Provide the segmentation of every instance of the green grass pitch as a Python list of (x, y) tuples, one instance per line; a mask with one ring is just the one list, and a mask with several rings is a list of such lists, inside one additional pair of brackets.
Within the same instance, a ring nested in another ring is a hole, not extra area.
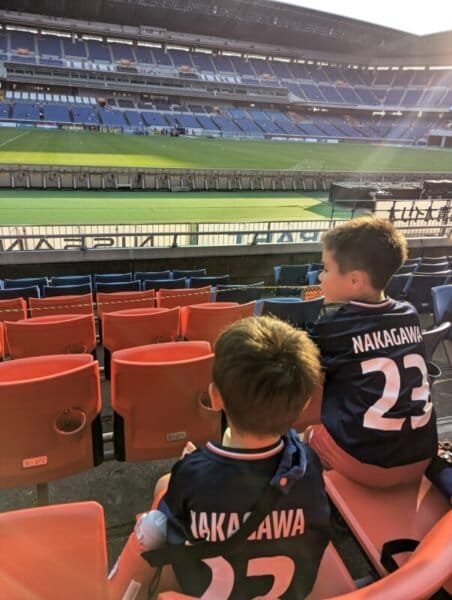
[[(327, 195), (323, 193), (312, 194), (259, 192), (241, 193), (212, 193), (208, 192), (192, 193), (148, 192), (114, 192), (31, 191), (13, 190), (0, 193), (0, 221), (1, 225), (103, 224), (222, 222), (259, 221), (322, 220), (330, 217), (332, 208), (326, 200)], [(335, 218), (348, 218), (351, 211), (334, 209)]]
[(393, 147), (369, 144), (339, 144), (262, 141), (245, 141), (199, 138), (173, 138), (158, 135), (140, 136), (87, 132), (5, 128), (0, 130), (0, 164), (26, 164), (162, 168), (269, 169), (305, 170), (326, 171), (332, 170), (369, 171), (415, 171), (450, 172), (452, 168), (452, 150)]

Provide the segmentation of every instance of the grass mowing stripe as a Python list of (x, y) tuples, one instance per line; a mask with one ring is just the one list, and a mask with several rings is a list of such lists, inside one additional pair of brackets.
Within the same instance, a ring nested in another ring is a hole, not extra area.
[(10, 140), (11, 132), (0, 129), (0, 144), (8, 138), (7, 150), (0, 148), (0, 163), (11, 164), (38, 164), (84, 166), (99, 166), (200, 169), (276, 169), (328, 171), (332, 170), (347, 171), (388, 171), (403, 172), (414, 171), (451, 172), (452, 149), (430, 149), (415, 147), (399, 147), (370, 144), (347, 143), (335, 144), (274, 141), (246, 141), (200, 138), (174, 138), (159, 135), (141, 136), (110, 134), (95, 132), (27, 130), (28, 137)]
[[(17, 190), (3, 192), (0, 198), (0, 221), (2, 225), (48, 224), (93, 224), (211, 222), (320, 220), (330, 217), (331, 209), (325, 193), (274, 193), (270, 192), (234, 193), (211, 193), (207, 192), (172, 194), (168, 192), (149, 193), (143, 192), (57, 192), (26, 191)], [(334, 216), (346, 218), (351, 214), (346, 210), (335, 211)]]

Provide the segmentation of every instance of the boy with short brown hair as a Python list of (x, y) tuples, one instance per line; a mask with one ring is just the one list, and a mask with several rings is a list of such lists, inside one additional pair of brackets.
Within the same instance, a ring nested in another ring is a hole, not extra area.
[[(158, 514), (167, 516), (167, 541), (170, 546), (184, 548), (184, 564), (173, 562), (173, 568), (182, 591), (196, 597), (247, 599), (266, 596), (286, 600), (302, 600), (312, 589), (323, 553), (329, 540), (329, 504), (325, 493), (320, 461), (313, 450), (300, 441), (295, 431), (290, 429), (318, 382), (320, 370), (317, 348), (306, 334), (277, 319), (266, 316), (239, 320), (222, 333), (216, 343), (212, 382), (209, 389), (212, 407), (218, 410), (224, 409), (230, 430), (222, 444), (211, 441), (199, 449), (192, 447), (173, 467), (167, 489), (158, 504)], [(275, 499), (264, 510), (266, 516), (247, 533), (243, 541), (232, 551), (221, 545), (239, 532), (258, 509), (270, 490)], [(200, 544), (205, 546), (220, 542), (213, 557), (201, 560), (190, 554), (190, 546), (197, 550)], [(115, 571), (127, 569), (127, 560), (136, 545), (132, 535)], [(137, 539), (145, 539), (146, 533), (138, 523)]]
[(390, 278), (407, 257), (406, 239), (390, 222), (373, 217), (361, 217), (343, 224), (327, 232), (322, 239), (324, 271), (319, 275), (326, 303), (342, 303), (341, 307), (320, 319), (314, 328), (313, 336), (320, 349), (325, 372), (321, 417), (322, 425), (312, 427), (309, 440), (325, 464), (361, 483), (377, 486), (388, 486), (419, 479), (436, 451), (437, 440), (435, 416), (431, 401), (422, 333), (417, 313), (409, 303), (386, 298), (384, 290)]

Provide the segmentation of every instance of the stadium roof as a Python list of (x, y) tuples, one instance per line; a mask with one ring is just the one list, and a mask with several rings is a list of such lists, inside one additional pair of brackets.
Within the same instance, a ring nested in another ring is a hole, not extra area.
[(446, 3), (442, 0), (430, 0), (426, 2), (411, 3), (407, 11), (407, 3), (390, 0), (380, 0), (376, 2), (364, 2), (360, 0), (318, 0), (276, 0), (276, 2), (314, 9), (320, 11), (343, 16), (417, 35), (428, 35), (452, 30), (452, 3)]
[[(171, 31), (219, 37), (327, 53), (335, 55), (340, 59), (340, 55), (355, 56), (361, 60), (380, 58), (408, 57), (423, 60), (427, 57), (440, 57), (443, 63), (452, 64), (452, 32), (435, 34), (421, 37), (394, 29), (320, 11), (270, 0), (76, 0), (2, 0), (2, 9), (91, 21), (162, 28)], [(406, 4), (407, 14), (411, 8)]]

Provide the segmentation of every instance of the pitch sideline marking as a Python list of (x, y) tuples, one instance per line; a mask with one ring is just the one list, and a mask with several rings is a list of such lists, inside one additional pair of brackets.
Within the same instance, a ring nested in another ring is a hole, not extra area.
[(14, 137), (10, 138), (4, 142), (0, 143), (0, 147), (2, 147), (10, 143), (15, 140), (20, 138), (30, 133), (29, 131), (24, 131), (26, 132), (21, 133)]

